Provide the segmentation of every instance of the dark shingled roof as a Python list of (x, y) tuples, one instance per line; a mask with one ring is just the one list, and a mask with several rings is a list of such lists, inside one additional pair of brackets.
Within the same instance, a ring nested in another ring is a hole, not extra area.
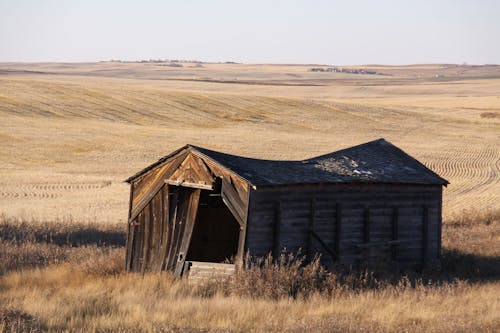
[[(363, 144), (321, 156), (301, 161), (265, 160), (242, 157), (219, 152), (187, 144), (185, 148), (190, 147), (240, 176), (253, 185), (313, 184), (318, 183), (387, 183), (447, 185), (447, 181), (395, 146), (383, 139), (380, 139)], [(126, 181), (130, 181), (146, 172), (166, 159), (164, 158)]]

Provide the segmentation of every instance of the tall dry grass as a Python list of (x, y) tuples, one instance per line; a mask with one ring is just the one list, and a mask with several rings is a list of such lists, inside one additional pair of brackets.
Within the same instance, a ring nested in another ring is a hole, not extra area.
[[(495, 332), (500, 324), (500, 274), (499, 270), (500, 256), (496, 246), (499, 233), (499, 212), (482, 215), (475, 212), (444, 223), (444, 243), (443, 271), (407, 274), (369, 271), (327, 273), (317, 260), (305, 265), (300, 256), (284, 255), (274, 261), (270, 258), (246, 261), (246, 269), (227, 279), (206, 281), (198, 284), (176, 279), (168, 274), (127, 274), (123, 272), (124, 246), (112, 242), (117, 233), (124, 236), (122, 226), (77, 224), (63, 225), (4, 219), (0, 222), (0, 332), (50, 331), (151, 332), (196, 332), (217, 331), (222, 332), (307, 331), (330, 332)], [(475, 248), (476, 238), (487, 234), (493, 236), (478, 240), (485, 245)], [(460, 244), (455, 244), (455, 239), (466, 235)]]

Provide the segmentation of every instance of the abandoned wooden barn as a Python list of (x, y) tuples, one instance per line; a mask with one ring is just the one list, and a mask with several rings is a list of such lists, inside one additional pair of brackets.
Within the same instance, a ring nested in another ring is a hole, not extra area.
[(321, 156), (301, 161), (262, 160), (231, 155), (190, 145), (185, 146), (164, 157), (127, 180), (131, 185), (126, 261), (126, 269), (132, 271), (151, 271), (170, 270), (181, 276), (191, 262), (220, 262), (231, 260), (238, 262), (247, 251), (254, 256), (277, 255), (283, 251), (295, 252), (300, 251), (310, 257), (320, 253), (322, 262), (328, 266), (333, 264), (352, 265), (363, 263), (393, 262), (403, 266), (419, 266), (439, 261), (441, 253), (441, 228), (442, 186), (448, 182), (384, 139), (374, 141)]

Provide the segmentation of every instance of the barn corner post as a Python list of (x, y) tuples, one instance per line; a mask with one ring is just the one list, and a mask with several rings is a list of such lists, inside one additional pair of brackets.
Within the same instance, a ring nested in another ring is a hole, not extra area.
[(247, 246), (247, 228), (250, 212), (250, 199), (251, 195), (249, 189), (248, 193), (247, 200), (246, 216), (240, 225), (240, 229), (239, 234), (237, 251), (235, 261), (235, 269), (240, 272), (245, 266), (246, 255), (245, 250)]
[(246, 232), (246, 224), (247, 226), (246, 222), (244, 225), (240, 225), (240, 229), (238, 243), (237, 253), (235, 259), (235, 268), (237, 271), (241, 271), (244, 267), (245, 259), (245, 254)]
[(125, 263), (125, 271), (127, 272), (131, 271), (131, 264), (132, 250), (135, 227), (132, 220), (131, 221), (132, 207), (133, 194), (134, 188), (134, 184), (132, 181), (130, 184), (129, 208), (128, 212), (127, 225), (127, 227), (126, 248)]
[[(221, 195), (223, 196), (223, 201), (234, 217), (239, 225), (238, 240), (237, 239), (236, 253), (234, 257), (234, 265), (235, 271), (240, 271), (244, 268), (247, 244), (247, 229), (250, 213), (251, 215), (251, 207), (252, 187), (244, 180), (240, 180), (236, 182), (239, 186), (239, 192), (232, 184), (231, 187), (236, 190), (232, 195), (227, 192), (229, 184), (222, 179)], [(240, 205), (240, 209), (236, 208)]]

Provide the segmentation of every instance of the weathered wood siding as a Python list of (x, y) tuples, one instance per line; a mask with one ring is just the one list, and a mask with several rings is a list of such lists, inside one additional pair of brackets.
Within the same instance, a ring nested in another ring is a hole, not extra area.
[[(270, 187), (263, 187), (251, 191), (246, 243), (246, 247), (254, 255), (260, 256), (285, 250), (294, 252), (301, 249), (303, 253), (312, 256), (316, 253), (321, 253), (323, 262), (328, 265), (333, 263), (338, 258), (340, 263), (348, 265), (366, 261), (370, 262), (394, 260), (401, 264), (417, 265), (430, 262), (440, 257), (441, 217), (441, 186), (357, 184), (355, 185), (321, 185)], [(314, 237), (310, 231), (314, 230)]]
[(188, 251), (191, 235), (196, 218), (200, 190), (214, 190), (216, 178), (222, 178), (221, 195), (225, 203), (240, 225), (240, 239), (238, 249), (238, 258), (242, 257), (245, 236), (249, 195), (249, 186), (247, 182), (203, 155), (190, 149), (180, 151), (161, 164), (132, 181), (131, 187), (129, 211), (129, 221), (126, 252), (126, 269), (132, 271), (151, 271), (170, 270), (179, 275)]

